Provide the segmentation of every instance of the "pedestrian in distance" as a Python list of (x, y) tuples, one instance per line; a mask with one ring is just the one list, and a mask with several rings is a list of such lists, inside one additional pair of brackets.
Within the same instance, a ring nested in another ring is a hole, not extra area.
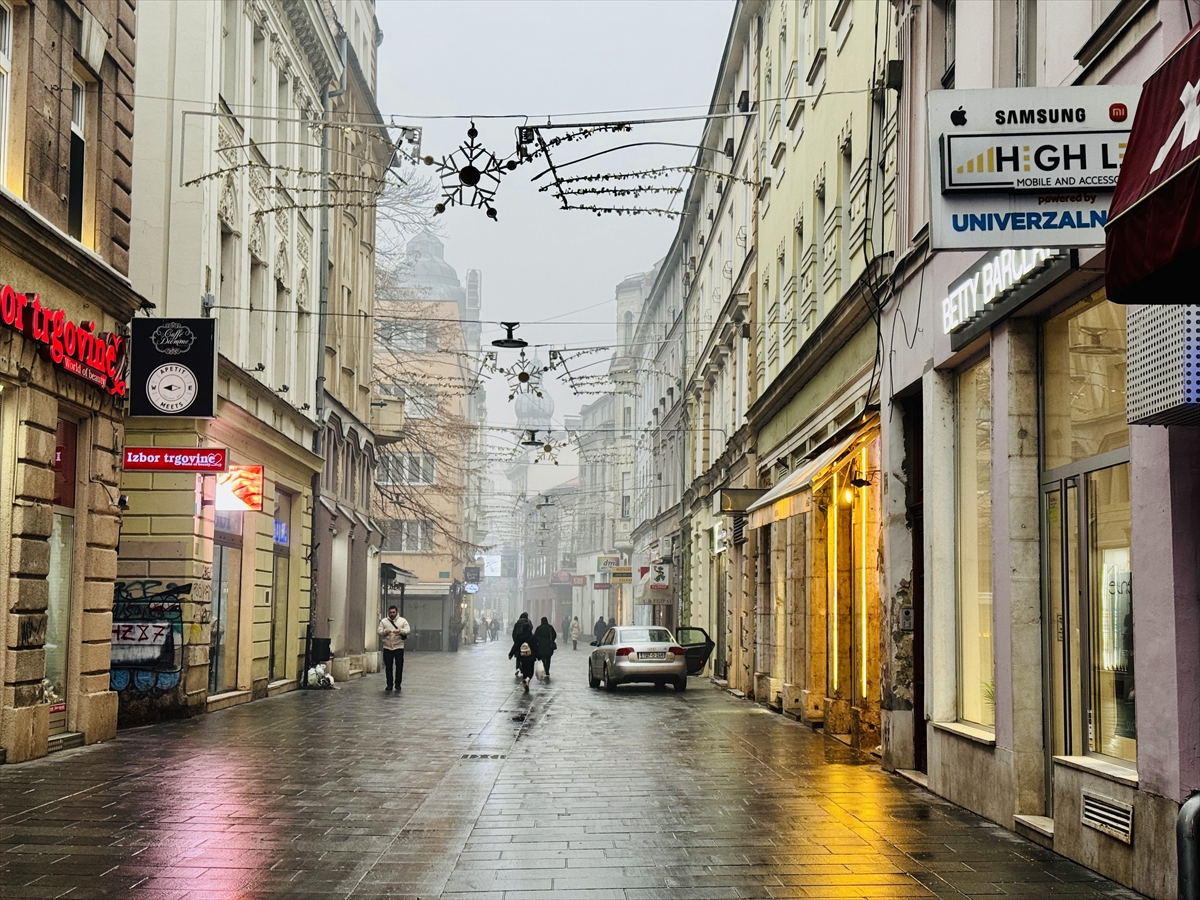
[(400, 691), (404, 664), (404, 643), (411, 630), (409, 622), (399, 615), (397, 607), (390, 606), (385, 617), (381, 619), (376, 631), (380, 638), (386, 682), (385, 692)]
[(557, 632), (549, 622), (547, 617), (543, 616), (540, 624), (534, 632), (536, 658), (542, 662), (547, 680), (549, 680), (551, 659), (554, 652), (557, 648), (556, 642)]
[(597, 644), (601, 641), (607, 632), (609, 626), (607, 624), (603, 616), (601, 614), (598, 618), (593, 628), (593, 634)]
[[(518, 631), (514, 625), (514, 643), (508, 655), (509, 659), (514, 659), (517, 669), (517, 678), (523, 682), (524, 693), (528, 693), (530, 680), (533, 676), (536, 657), (534, 634), (532, 630), (524, 630)], [(523, 618), (526, 624), (531, 625), (528, 618)], [(521, 620), (517, 620), (519, 625)]]
[(578, 642), (581, 632), (581, 626), (577, 616), (571, 620), (568, 632), (569, 638), (572, 642), (572, 650), (578, 650)]
[(608, 629), (616, 628), (616, 622), (614, 617), (610, 617), (608, 620), (608, 626), (607, 624)]
[[(527, 612), (522, 612), (514, 626), (512, 632), (512, 637), (515, 647), (524, 637), (532, 649), (533, 645), (533, 627)], [(522, 678), (521, 660), (517, 659), (516, 672), (515, 676), (518, 680)], [(531, 677), (533, 665), (532, 659), (529, 666)], [(509, 653), (511, 659), (513, 654)]]
[(571, 617), (569, 616), (564, 616), (559, 631), (560, 634), (561, 632), (565, 637), (569, 632)]

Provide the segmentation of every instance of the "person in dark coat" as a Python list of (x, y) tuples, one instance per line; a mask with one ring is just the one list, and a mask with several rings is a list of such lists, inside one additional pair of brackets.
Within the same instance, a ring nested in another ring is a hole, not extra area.
[(556, 641), (557, 633), (553, 626), (549, 623), (548, 618), (543, 616), (540, 624), (534, 632), (535, 650), (538, 659), (542, 661), (545, 671), (547, 680), (549, 679), (551, 658), (556, 648)]
[[(517, 678), (523, 681), (524, 692), (528, 693), (530, 681), (534, 674), (534, 666), (537, 658), (536, 651), (536, 645), (533, 630), (526, 630), (518, 631), (514, 627), (514, 643), (508, 655), (509, 659), (514, 659), (517, 667)], [(525, 618), (526, 625), (532, 625)]]
[(596, 642), (599, 643), (607, 632), (608, 626), (603, 616), (602, 615), (598, 617), (593, 629), (593, 632)]
[[(514, 625), (512, 632), (512, 638), (515, 646), (519, 647), (519, 643), (523, 637), (530, 642), (531, 649), (534, 645), (532, 640), (534, 628), (527, 612), (523, 612)], [(520, 659), (517, 659), (517, 663), (515, 677), (519, 679), (523, 677)], [(532, 676), (532, 668), (533, 664), (532, 659), (529, 665), (530, 669), (529, 676)], [(510, 659), (514, 655), (510, 653)]]

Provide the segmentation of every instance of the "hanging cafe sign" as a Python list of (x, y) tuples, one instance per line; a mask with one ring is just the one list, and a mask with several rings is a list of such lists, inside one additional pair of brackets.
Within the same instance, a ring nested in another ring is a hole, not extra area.
[(65, 311), (42, 305), (39, 294), (28, 295), (17, 291), (10, 285), (5, 285), (0, 291), (0, 317), (6, 325), (42, 346), (43, 355), (55, 366), (104, 390), (111, 395), (124, 397), (126, 393), (125, 373), (127, 350), (124, 337), (109, 333), (96, 333), (94, 322), (73, 323), (67, 319)]

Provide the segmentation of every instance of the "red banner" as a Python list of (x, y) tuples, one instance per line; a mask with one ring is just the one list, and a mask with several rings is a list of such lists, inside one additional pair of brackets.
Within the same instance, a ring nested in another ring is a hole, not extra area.
[(1107, 296), (1115, 302), (1145, 304), (1186, 304), (1194, 302), (1195, 265), (1200, 261), (1200, 49), (1200, 27), (1195, 28), (1144, 84), (1112, 201), (1107, 228), (1105, 270)]
[(42, 305), (39, 295), (22, 293), (5, 284), (0, 290), (0, 321), (42, 345), (43, 352), (54, 365), (116, 396), (125, 396), (126, 341), (122, 336), (96, 331), (96, 322), (81, 322), (77, 324), (67, 320), (65, 311)]
[(611, 586), (606, 582), (602, 582), (596, 581), (593, 586), (595, 590), (609, 590)]
[(227, 450), (223, 448), (204, 448), (200, 449), (125, 447), (123, 467), (125, 471), (209, 472), (213, 473), (225, 471), (227, 466)]

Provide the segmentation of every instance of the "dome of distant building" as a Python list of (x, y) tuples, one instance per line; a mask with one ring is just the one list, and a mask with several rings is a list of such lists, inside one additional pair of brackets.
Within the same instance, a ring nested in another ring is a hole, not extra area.
[[(555, 406), (553, 399), (544, 391), (541, 397), (534, 393), (521, 393), (516, 396), (514, 405), (519, 427), (530, 429), (546, 429), (550, 428)], [(532, 361), (534, 369), (540, 369), (544, 364), (535, 356)]]
[(453, 301), (464, 309), (466, 296), (455, 269), (444, 260), (444, 244), (437, 236), (428, 231), (422, 231), (408, 242), (406, 249), (408, 260), (408, 268), (403, 277), (404, 284), (419, 288), (431, 300)]

